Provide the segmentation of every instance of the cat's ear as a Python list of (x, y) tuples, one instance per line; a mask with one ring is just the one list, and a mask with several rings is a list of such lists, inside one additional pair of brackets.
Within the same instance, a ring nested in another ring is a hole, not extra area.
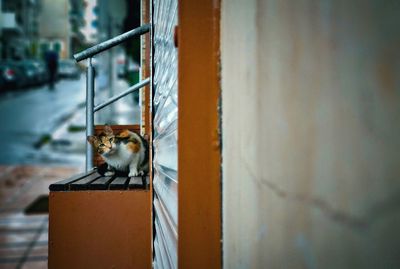
[(94, 145), (97, 140), (97, 137), (95, 136), (91, 136), (93, 135), (87, 137), (87, 141), (92, 145)]
[(111, 136), (113, 135), (113, 131), (111, 127), (110, 126), (106, 124), (104, 127), (104, 132), (107, 136)]

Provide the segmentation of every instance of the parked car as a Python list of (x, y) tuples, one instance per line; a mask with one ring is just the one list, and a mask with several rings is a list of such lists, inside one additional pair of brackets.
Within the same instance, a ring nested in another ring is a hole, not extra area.
[(80, 70), (78, 66), (74, 60), (61, 60), (59, 61), (58, 72), (58, 76), (61, 78), (70, 78), (79, 79), (80, 75)]
[(40, 61), (37, 63), (39, 64), (40, 72), (42, 75), (41, 75), (43, 83), (47, 83), (49, 81), (50, 77), (49, 73), (48, 72), (47, 67), (45, 63), (46, 62)]
[(38, 85), (40, 82), (40, 75), (38, 70), (31, 60), (23, 60), (16, 63), (25, 77), (25, 84), (22, 86), (31, 86)]
[(21, 71), (15, 63), (10, 61), (3, 61), (5, 62), (0, 62), (1, 90), (6, 90), (15, 89), (20, 87), (24, 85), (25, 79)]
[(2, 76), (0, 74), (0, 92), (2, 92), (6, 90), (6, 83)]
[[(0, 92), (3, 92), (1, 91), (5, 90), (5, 81), (2, 75), (0, 74)], [(2, 73), (1, 68), (0, 69), (0, 73), (1, 73)]]
[(46, 65), (43, 61), (37, 60), (28, 60), (28, 63), (33, 66), (36, 70), (36, 79), (38, 84), (40, 85), (48, 82), (49, 78), (49, 74)]

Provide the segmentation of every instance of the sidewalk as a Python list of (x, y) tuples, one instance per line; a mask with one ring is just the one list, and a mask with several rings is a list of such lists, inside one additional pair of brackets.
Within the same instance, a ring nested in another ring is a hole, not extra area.
[(0, 269), (16, 268), (33, 269), (42, 269), (47, 268), (48, 246), (48, 214), (37, 214), (27, 215), (23, 211), (39, 197), (48, 195), (48, 186), (52, 183), (68, 177), (78, 172), (76, 168), (70, 167), (27, 166), (0, 166)]
[[(41, 153), (48, 154), (53, 162), (60, 163), (60, 165), (54, 166), (41, 165), (33, 166), (28, 165), (0, 166), (0, 269), (16, 268), (33, 269), (42, 269), (47, 268), (48, 250), (48, 214), (33, 214), (28, 215), (23, 212), (40, 197), (46, 201), (48, 193), (48, 186), (53, 183), (69, 177), (84, 170), (85, 160), (85, 105), (80, 105), (73, 114), (52, 133), (50, 143), (46, 144), (40, 149)], [(96, 113), (95, 124), (140, 124), (140, 108), (134, 99), (134, 95), (130, 94), (111, 105)], [(107, 90), (96, 89), (95, 105), (101, 103), (108, 99), (109, 94)], [(129, 85), (123, 80), (115, 80), (114, 85), (114, 95), (127, 89)]]
[[(74, 114), (55, 131), (52, 135), (52, 141), (41, 149), (44, 151), (52, 152), (53, 156), (66, 157), (65, 153), (70, 154), (66, 158), (70, 158), (72, 163), (80, 164), (84, 164), (84, 156), (86, 139), (85, 138), (85, 123), (86, 117), (84, 104), (77, 109)], [(104, 124), (140, 124), (140, 107), (134, 100), (134, 94), (130, 94), (99, 111), (95, 115), (95, 124), (103, 125)], [(116, 80), (114, 83), (115, 87), (114, 91), (114, 95), (119, 94), (125, 90), (130, 86), (123, 80)], [(107, 100), (109, 94), (107, 90), (96, 90), (95, 104), (99, 104)]]

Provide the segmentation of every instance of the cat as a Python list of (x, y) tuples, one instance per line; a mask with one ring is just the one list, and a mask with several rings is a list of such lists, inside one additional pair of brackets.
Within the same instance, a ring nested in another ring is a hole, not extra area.
[(117, 172), (129, 172), (128, 177), (143, 176), (147, 174), (149, 170), (148, 155), (148, 143), (144, 138), (137, 134), (128, 130), (124, 130), (118, 134), (115, 135), (111, 127), (106, 124), (103, 132), (96, 136), (88, 136), (87, 140), (102, 157), (108, 166), (108, 170), (103, 174), (106, 176), (112, 176)]

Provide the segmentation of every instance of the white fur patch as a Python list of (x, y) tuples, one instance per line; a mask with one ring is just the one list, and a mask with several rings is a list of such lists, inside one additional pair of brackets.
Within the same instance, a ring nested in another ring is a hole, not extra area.
[[(101, 155), (107, 163), (111, 166), (120, 171), (130, 171), (130, 175), (135, 174), (135, 177), (140, 172), (139, 169), (140, 164), (142, 163), (145, 155), (145, 150), (142, 144), (139, 151), (135, 153), (128, 149), (125, 144), (122, 143), (118, 145), (112, 145), (116, 147), (114, 152), (110, 154)], [(138, 141), (141, 141), (139, 136), (137, 137)], [(134, 134), (136, 136), (138, 135)]]

